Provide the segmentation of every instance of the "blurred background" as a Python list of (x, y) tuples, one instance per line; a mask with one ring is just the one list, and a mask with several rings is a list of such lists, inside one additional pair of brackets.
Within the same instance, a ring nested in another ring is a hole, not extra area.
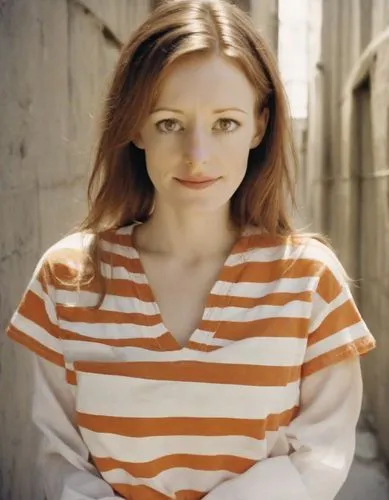
[[(388, 500), (389, 426), (389, 221), (389, 0), (236, 0), (250, 15), (277, 55), (290, 102), (294, 130), (300, 162), (298, 185), (299, 212), (295, 223), (311, 231), (320, 231), (329, 236), (341, 260), (356, 283), (353, 291), (363, 316), (376, 338), (378, 347), (363, 362), (365, 401), (359, 427), (355, 460), (349, 478), (336, 500)], [(122, 46), (132, 31), (159, 2), (148, 0), (0, 0), (0, 332), (4, 330), (42, 252), (72, 228), (85, 212), (85, 191), (97, 126), (97, 119), (109, 76)], [(28, 356), (0, 335), (0, 500), (44, 500), (36, 467), (37, 436), (30, 422), (31, 376)]]

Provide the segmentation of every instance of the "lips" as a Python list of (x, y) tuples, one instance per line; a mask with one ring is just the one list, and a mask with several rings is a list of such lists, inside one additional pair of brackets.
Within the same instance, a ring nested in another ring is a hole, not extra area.
[(199, 183), (207, 182), (211, 181), (216, 180), (216, 178), (206, 177), (196, 177), (192, 178), (186, 178), (180, 179), (182, 178), (178, 178), (176, 179), (182, 182)]
[(207, 187), (212, 185), (220, 179), (218, 178), (202, 177), (198, 177), (196, 178), (186, 178), (182, 179), (176, 178), (175, 180), (183, 186), (193, 189), (204, 189)]

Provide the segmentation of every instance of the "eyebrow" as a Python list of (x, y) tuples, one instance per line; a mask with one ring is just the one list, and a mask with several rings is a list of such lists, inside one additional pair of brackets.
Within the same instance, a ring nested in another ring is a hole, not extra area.
[[(214, 115), (215, 114), (221, 114), (227, 112), (234, 111), (239, 112), (244, 114), (248, 114), (248, 113), (240, 108), (235, 107), (231, 107), (229, 108), (221, 108), (213, 110)], [(173, 108), (163, 107), (159, 107), (161, 108), (156, 108), (152, 110), (151, 114), (152, 114), (160, 112), (171, 112), (179, 114), (183, 114), (185, 113), (181, 110)]]

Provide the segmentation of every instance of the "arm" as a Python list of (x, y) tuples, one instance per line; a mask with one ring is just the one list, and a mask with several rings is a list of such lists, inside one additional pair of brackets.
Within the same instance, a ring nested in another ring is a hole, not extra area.
[(299, 415), (295, 418), (284, 432), (281, 438), (289, 448), (289, 455), (271, 457), (256, 464), (245, 473), (220, 485), (206, 496), (207, 500), (258, 500), (264, 498), (268, 500), (333, 500), (346, 479), (353, 457), (355, 446), (355, 430), (361, 407), (362, 385), (359, 358), (357, 357), (326, 368), (309, 376), (302, 381), (301, 390), (301, 409)]
[(40, 456), (41, 465), (43, 472), (44, 486), (47, 500), (114, 500), (118, 498), (110, 487), (99, 475), (97, 471), (88, 460), (88, 450), (76, 428), (74, 420), (75, 410), (73, 393), (65, 378), (64, 369), (39, 357), (35, 357), (35, 386), (33, 406), (33, 420), (43, 434), (43, 439)]
[(33, 419), (43, 435), (40, 457), (42, 463), (43, 479), (47, 500), (113, 500), (117, 498), (111, 488), (99, 475), (97, 471), (88, 460), (89, 454), (75, 423), (75, 404), (73, 388), (66, 380), (65, 359), (56, 310), (56, 280), (52, 275), (47, 252), (38, 264), (23, 297), (12, 318), (7, 330), (9, 337), (34, 352), (34, 376)]

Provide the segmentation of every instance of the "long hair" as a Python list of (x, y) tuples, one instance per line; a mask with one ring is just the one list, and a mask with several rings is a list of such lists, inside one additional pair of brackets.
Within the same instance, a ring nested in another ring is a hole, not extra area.
[(247, 15), (236, 6), (225, 0), (169, 0), (162, 3), (134, 33), (123, 49), (115, 69), (103, 112), (101, 130), (88, 190), (89, 211), (79, 230), (94, 234), (94, 242), (88, 251), (89, 269), (99, 275), (98, 254), (99, 233), (140, 221), (145, 221), (150, 217), (154, 199), (154, 188), (147, 172), (144, 151), (137, 148), (133, 142), (155, 101), (167, 70), (177, 60), (194, 53), (220, 55), (237, 63), (257, 92), (257, 110), (259, 114), (266, 106), (270, 113), (265, 134), (259, 146), (249, 152), (247, 172), (241, 184), (230, 200), (230, 217), (236, 226), (242, 228), (249, 225), (260, 227), (269, 234), (288, 235), (294, 233), (288, 210), (295, 206), (294, 175), (297, 158), (294, 147), (288, 103), (277, 66), (277, 62), (270, 49)]

